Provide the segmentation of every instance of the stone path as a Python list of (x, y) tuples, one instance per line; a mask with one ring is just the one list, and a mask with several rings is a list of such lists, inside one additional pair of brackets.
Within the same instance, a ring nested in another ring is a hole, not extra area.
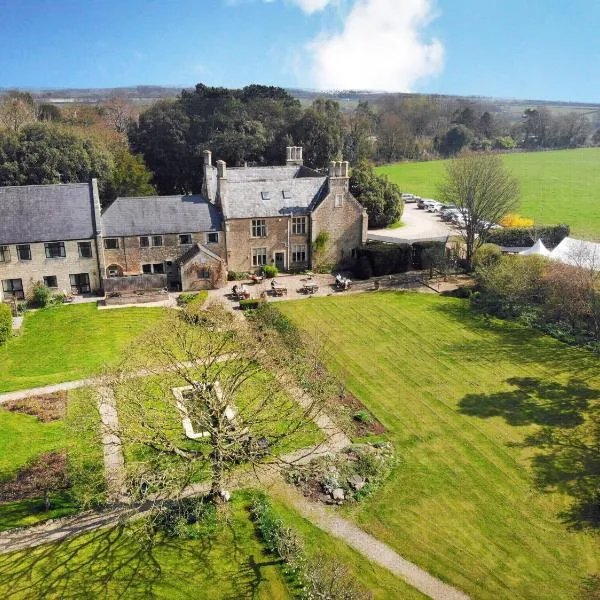
[(312, 502), (303, 497), (296, 489), (286, 485), (275, 485), (270, 492), (281, 498), (301, 515), (320, 529), (341, 540), (372, 562), (385, 568), (430, 598), (437, 600), (469, 600), (469, 595), (431, 575), (413, 563), (405, 559), (387, 545), (364, 531), (348, 520), (341, 517), (333, 510), (323, 505)]

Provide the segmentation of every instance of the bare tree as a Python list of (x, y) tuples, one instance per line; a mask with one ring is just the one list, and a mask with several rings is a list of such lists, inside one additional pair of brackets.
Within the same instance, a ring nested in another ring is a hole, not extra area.
[(439, 197), (444, 203), (456, 205), (461, 211), (462, 217), (458, 224), (465, 241), (466, 249), (466, 259), (470, 269), (474, 252), (485, 241), (485, 234), (507, 214), (515, 211), (518, 206), (520, 195), (519, 183), (508, 171), (504, 165), (500, 156), (488, 153), (464, 153), (449, 162), (446, 168), (446, 177), (439, 189)]
[[(313, 422), (321, 410), (318, 401), (307, 401), (300, 404), (287, 391), (290, 381), (268, 336), (262, 334), (218, 305), (213, 305), (188, 320), (186, 313), (166, 316), (164, 321), (129, 352), (110, 385), (116, 399), (120, 425), (118, 433), (133, 460), (128, 479), (132, 496), (139, 500), (154, 496), (177, 498), (185, 487), (200, 478), (210, 480), (210, 496), (215, 499), (223, 494), (228, 474), (237, 466), (254, 469), (261, 463), (286, 462), (285, 453), (315, 443), (317, 431)], [(144, 377), (132, 377), (131, 372), (144, 373)]]
[(18, 131), (23, 125), (36, 121), (36, 114), (33, 101), (30, 94), (21, 92), (10, 92), (0, 103), (0, 121), (5, 127), (14, 131)]
[(108, 127), (112, 129), (121, 135), (126, 136), (129, 128), (132, 123), (137, 121), (138, 113), (133, 105), (125, 98), (117, 96), (113, 96), (106, 101), (103, 106), (104, 120)]

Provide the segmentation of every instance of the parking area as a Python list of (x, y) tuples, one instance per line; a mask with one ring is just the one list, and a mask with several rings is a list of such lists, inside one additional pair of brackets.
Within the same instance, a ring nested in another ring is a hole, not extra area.
[(422, 209), (418, 209), (416, 203), (407, 203), (404, 207), (404, 212), (402, 218), (403, 226), (396, 229), (389, 229), (369, 230), (367, 238), (375, 240), (385, 237), (394, 239), (394, 241), (410, 243), (415, 241), (436, 240), (444, 240), (449, 236), (458, 235), (458, 230), (452, 223), (441, 220), (438, 214), (428, 212)]

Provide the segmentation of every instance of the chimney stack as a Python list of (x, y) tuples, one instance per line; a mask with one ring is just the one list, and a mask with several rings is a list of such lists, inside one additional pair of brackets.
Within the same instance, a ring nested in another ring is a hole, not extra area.
[(216, 161), (217, 171), (217, 180), (216, 203), (217, 206), (223, 207), (225, 203), (226, 192), (227, 186), (227, 169), (225, 161), (221, 160)]
[(303, 166), (303, 148), (300, 146), (292, 146), (290, 147), (286, 147), (286, 166)]
[(227, 179), (226, 163), (222, 160), (218, 160), (216, 164), (217, 166), (217, 171), (218, 179)]
[(204, 165), (208, 166), (212, 166), (212, 152), (209, 150), (204, 150), (203, 154), (204, 156)]

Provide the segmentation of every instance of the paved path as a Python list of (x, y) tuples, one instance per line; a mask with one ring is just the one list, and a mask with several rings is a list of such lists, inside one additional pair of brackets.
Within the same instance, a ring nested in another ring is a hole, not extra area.
[(370, 535), (348, 520), (341, 517), (331, 508), (309, 501), (294, 488), (287, 485), (277, 485), (270, 492), (284, 499), (286, 503), (294, 507), (298, 513), (322, 530), (341, 540), (371, 561), (387, 569), (430, 598), (437, 600), (469, 600), (469, 596), (458, 589), (446, 583), (431, 575), (413, 563), (405, 559), (387, 545)]
[(101, 422), (101, 429), (108, 503), (113, 504), (128, 501), (125, 489), (125, 464), (121, 440), (118, 435), (119, 427), (118, 414), (113, 390), (108, 387), (98, 387), (97, 392), (98, 399), (97, 404)]

